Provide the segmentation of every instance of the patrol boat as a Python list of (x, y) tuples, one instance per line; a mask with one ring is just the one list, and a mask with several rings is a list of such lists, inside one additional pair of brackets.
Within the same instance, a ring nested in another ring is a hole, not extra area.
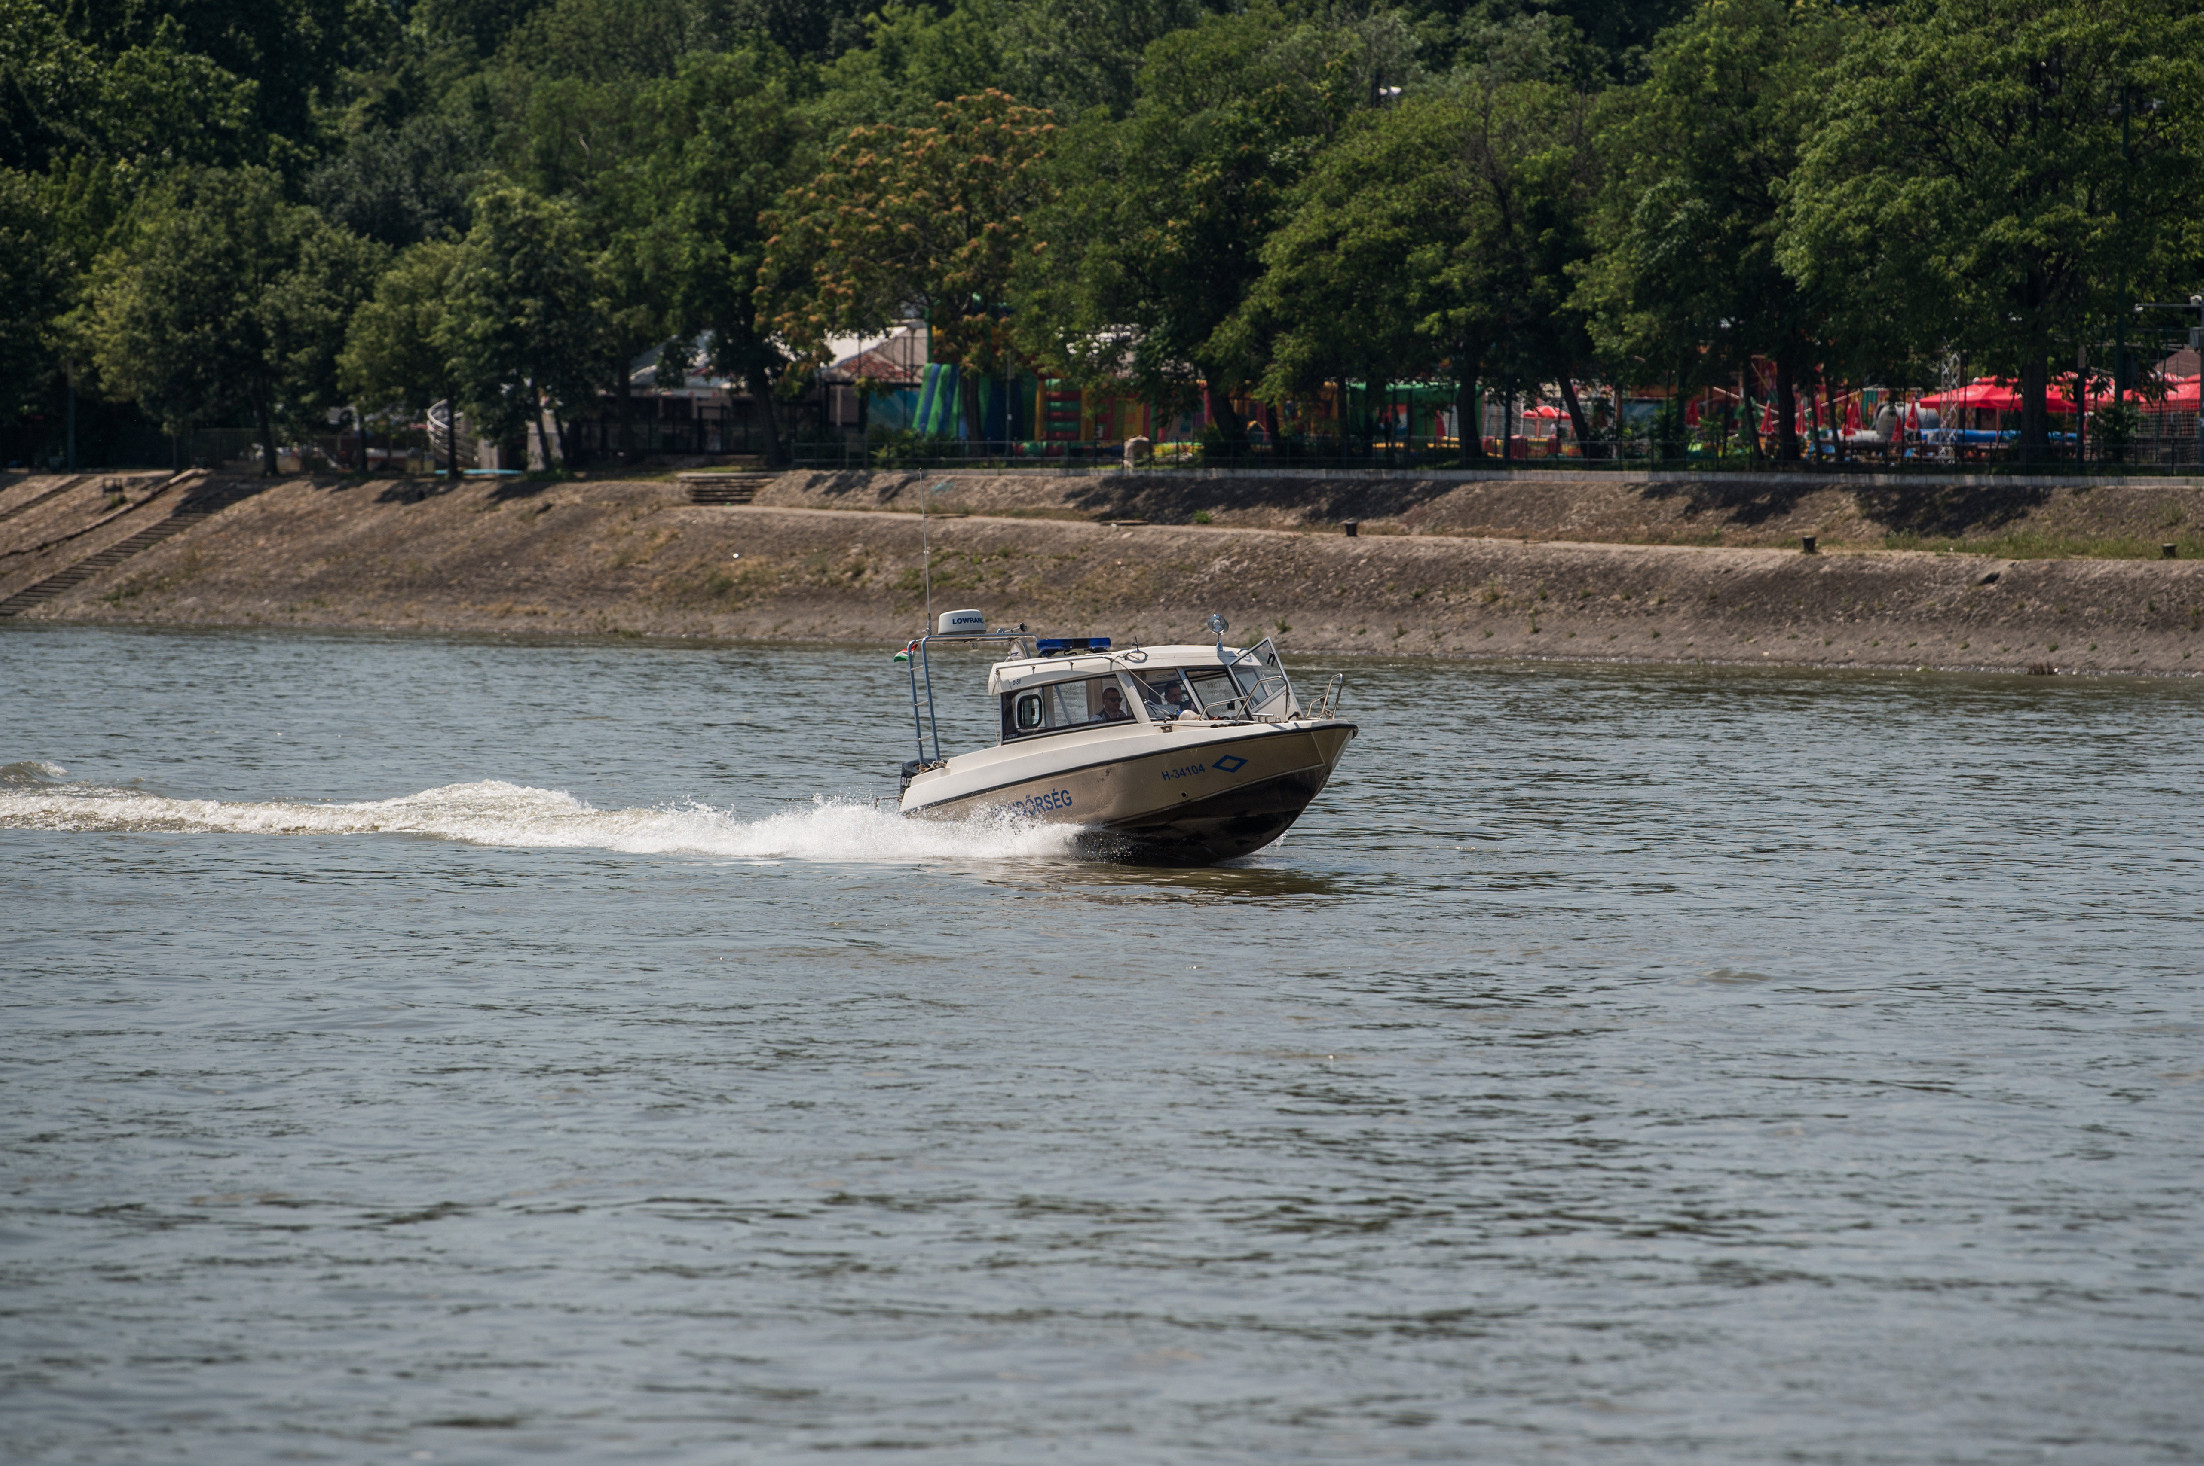
[[(1302, 705), (1269, 638), (1250, 648), (1228, 647), (1223, 617), (1209, 618), (1215, 644), (1113, 647), (1109, 637), (1048, 638), (988, 628), (980, 611), (945, 612), (933, 631), (906, 646), (918, 757), (903, 764), (900, 811), (916, 818), (962, 818), (991, 809), (1082, 827), (1084, 852), (1149, 864), (1204, 864), (1245, 855), (1277, 839), (1323, 789), (1357, 728), (1335, 716), (1344, 679), (1335, 675), (1312, 706)], [(988, 672), (987, 694), (999, 702), (1000, 739), (996, 747), (942, 757), (928, 653), (939, 643), (1004, 643), (1007, 655)]]

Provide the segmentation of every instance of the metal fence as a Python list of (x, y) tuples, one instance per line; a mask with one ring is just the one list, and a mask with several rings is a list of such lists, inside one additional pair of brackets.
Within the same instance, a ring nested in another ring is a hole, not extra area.
[(748, 418), (716, 418), (707, 416), (694, 420), (643, 420), (631, 421), (584, 419), (571, 423), (565, 431), (569, 455), (583, 461), (669, 457), (754, 456), (764, 451), (763, 436)]
[[(1470, 469), (1557, 471), (1829, 472), (2149, 475), (2198, 473), (2204, 422), (2186, 413), (2143, 414), (2139, 433), (2123, 443), (2056, 433), (2047, 447), (2025, 454), (2011, 431), (1929, 429), (1892, 444), (1801, 442), (1801, 459), (1785, 462), (1747, 452), (1738, 441), (1629, 437), (1580, 443), (1557, 436), (1484, 441), (1481, 457), (1448, 438), (1351, 439), (1283, 437), (1239, 443), (1168, 441), (1150, 446), (1139, 464), (1146, 471), (1264, 471), (1411, 472)], [(869, 441), (801, 424), (785, 450), (794, 467), (813, 470), (1117, 471), (1126, 463), (1123, 441), (986, 441), (875, 434)], [(653, 458), (755, 457), (764, 453), (763, 437), (742, 417), (701, 416), (691, 420), (581, 420), (568, 427), (567, 456), (575, 464), (602, 464)], [(422, 426), (292, 437), (278, 445), (278, 471), (421, 473), (442, 468), (442, 439)], [(81, 461), (85, 467), (208, 467), (255, 473), (263, 463), (257, 432), (243, 427), (203, 429), (147, 442), (137, 452)], [(462, 439), (460, 464), (473, 467), (472, 442)]]
[[(1485, 440), (1483, 456), (1465, 456), (1459, 443), (1441, 438), (1362, 443), (1324, 439), (1232, 444), (1157, 443), (1139, 462), (1143, 471), (1196, 470), (1281, 471), (1285, 470), (1408, 471), (1506, 468), (1558, 471), (1689, 470), (1712, 472), (1934, 472), (2160, 474), (2198, 472), (2200, 435), (2141, 436), (2121, 446), (2090, 443), (2078, 462), (2072, 438), (2054, 439), (2048, 448), (2024, 454), (2014, 435), (1932, 430), (1891, 445), (1802, 443), (1800, 459), (1783, 461), (1716, 444), (1631, 439), (1577, 443), (1555, 438), (1516, 438), (1504, 456), (1498, 440)], [(1113, 471), (1126, 466), (1123, 442), (998, 442), (901, 438), (886, 442), (846, 441), (797, 443), (790, 452), (794, 467), (816, 470), (908, 469)]]

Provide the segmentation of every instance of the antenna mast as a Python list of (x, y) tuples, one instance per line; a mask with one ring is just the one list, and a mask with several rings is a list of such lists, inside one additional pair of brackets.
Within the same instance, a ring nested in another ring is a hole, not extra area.
[(925, 632), (930, 634), (934, 628), (931, 605), (930, 558), (930, 495), (934, 490), (949, 488), (950, 481), (945, 480), (937, 484), (928, 485), (922, 492), (922, 576), (924, 584)]

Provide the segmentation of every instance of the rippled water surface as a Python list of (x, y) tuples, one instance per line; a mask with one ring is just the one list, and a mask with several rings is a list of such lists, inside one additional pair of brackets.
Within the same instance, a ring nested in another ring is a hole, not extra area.
[(2204, 940), (2198, 843), (2204, 688), (2096, 681), (1359, 663), (1345, 668), (1362, 732), (1334, 785), (1281, 846), (1219, 871), (1084, 865), (1047, 829), (909, 826), (873, 809), (909, 739), (902, 675), (883, 649), (688, 648), (18, 628), (0, 634), (0, 1442), (29, 1461), (1229, 1461), (2184, 1461), (2204, 1442)]

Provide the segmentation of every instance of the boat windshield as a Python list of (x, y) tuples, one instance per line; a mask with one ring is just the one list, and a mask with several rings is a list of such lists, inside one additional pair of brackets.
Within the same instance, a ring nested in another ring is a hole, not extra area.
[(1075, 728), (1131, 721), (1133, 716), (1116, 675), (1109, 675), (1054, 683), (1002, 695), (1002, 736), (1006, 741)]
[(1236, 669), (1236, 675), (1247, 687), (1246, 701), (1249, 715), (1260, 720), (1299, 716), (1299, 707), (1273, 641), (1267, 638), (1243, 655)]
[(1153, 721), (1168, 721), (1187, 713), (1199, 712), (1199, 707), (1182, 673), (1176, 668), (1150, 668), (1134, 675), (1133, 682), (1140, 695), (1147, 715)]
[(1243, 715), (1245, 708), (1245, 689), (1237, 682), (1229, 669), (1222, 666), (1190, 670), (1187, 675), (1196, 696), (1207, 715), (1216, 718), (1231, 718)]
[(1215, 718), (1238, 717), (1245, 694), (1228, 669), (1217, 666), (1190, 668), (1150, 668), (1133, 677), (1150, 719), (1164, 722), (1190, 713)]

